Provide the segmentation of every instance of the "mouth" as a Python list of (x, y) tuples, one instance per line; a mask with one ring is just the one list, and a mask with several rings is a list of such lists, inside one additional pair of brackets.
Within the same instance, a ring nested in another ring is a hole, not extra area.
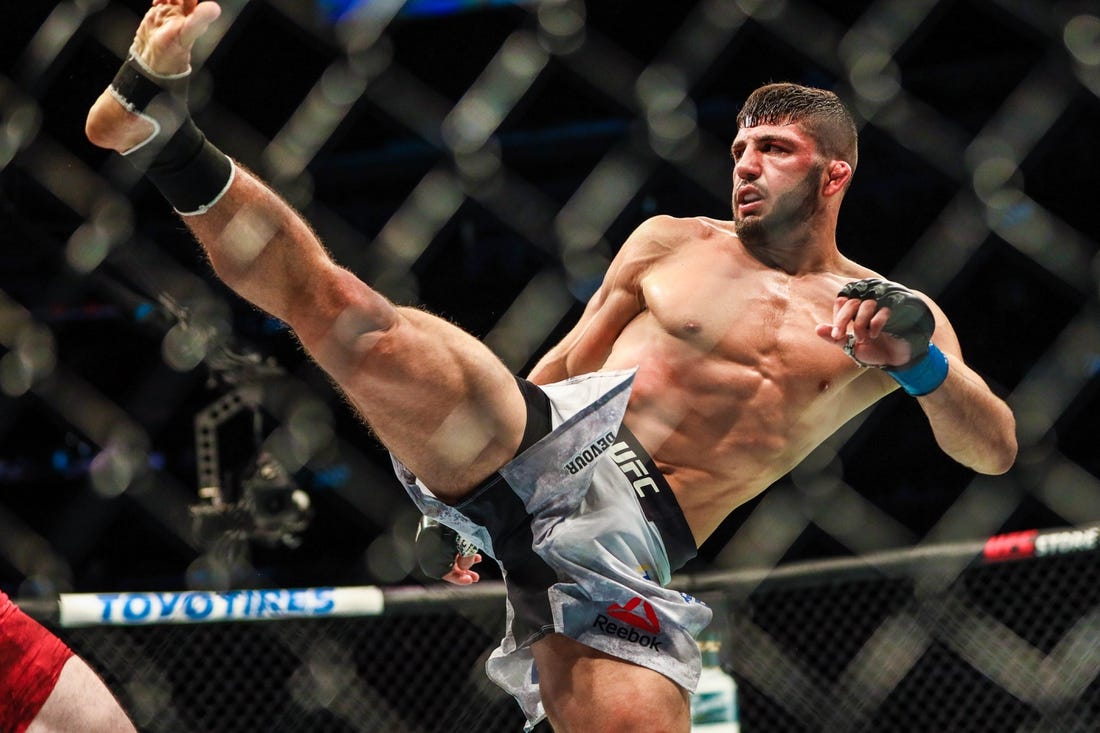
[(762, 207), (764, 199), (763, 195), (757, 188), (750, 186), (745, 186), (737, 191), (734, 201), (735, 207), (740, 213), (745, 214), (752, 213)]

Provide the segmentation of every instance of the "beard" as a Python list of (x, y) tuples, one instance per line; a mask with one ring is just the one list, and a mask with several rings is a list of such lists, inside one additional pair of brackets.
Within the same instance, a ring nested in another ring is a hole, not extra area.
[(736, 235), (748, 245), (765, 246), (772, 242), (780, 241), (789, 233), (811, 220), (820, 207), (818, 189), (824, 165), (815, 165), (795, 188), (781, 195), (773, 202), (770, 212), (760, 215), (751, 215), (746, 218), (738, 217), (736, 206), (734, 210), (734, 222)]

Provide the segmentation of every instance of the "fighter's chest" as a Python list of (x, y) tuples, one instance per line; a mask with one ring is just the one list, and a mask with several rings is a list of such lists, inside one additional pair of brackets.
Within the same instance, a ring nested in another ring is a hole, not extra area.
[(696, 342), (705, 348), (731, 348), (759, 353), (783, 350), (816, 348), (822, 343), (815, 333), (816, 325), (832, 320), (833, 291), (831, 286), (802, 281), (782, 274), (742, 272), (727, 264), (719, 262), (688, 267), (657, 268), (644, 279), (641, 291), (651, 316), (667, 334), (689, 342)]

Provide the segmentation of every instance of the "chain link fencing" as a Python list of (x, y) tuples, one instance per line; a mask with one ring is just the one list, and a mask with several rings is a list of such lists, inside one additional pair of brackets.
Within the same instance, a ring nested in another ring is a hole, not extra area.
[[(1100, 710), (1100, 582), (1100, 526), (1067, 530), (1014, 533), (979, 543), (948, 545), (840, 560), (793, 563), (771, 574), (742, 571), (678, 577), (679, 586), (703, 595), (717, 612), (710, 640), (717, 640), (718, 664), (736, 680), (739, 731), (778, 733), (905, 731), (1069, 733), (1095, 730)], [(523, 729), (523, 717), (513, 700), (489, 682), (481, 668), (504, 628), (503, 589), (496, 583), (471, 591), (389, 588), (376, 616), (279, 620), (270, 609), (265, 620), (188, 623), (156, 623), (155, 593), (108, 599), (58, 633), (102, 673), (144, 731), (229, 733), (251, 731), (310, 731), (504, 733)], [(160, 594), (172, 607), (190, 605), (192, 619), (213, 619), (201, 594)], [(261, 617), (258, 591), (256, 600), (236, 599), (236, 617)], [(278, 591), (268, 591), (267, 608), (288, 608)], [(56, 605), (36, 604), (37, 613), (56, 622)]]
[[(820, 557), (867, 558), (911, 548), (920, 559), (942, 547), (1030, 527), (1087, 526), (1100, 519), (1100, 319), (1097, 306), (1100, 240), (1090, 174), (1100, 156), (1100, 11), (1096, 2), (1007, 0), (697, 1), (646, 5), (572, 0), (457, 4), (452, 17), (426, 17), (423, 3), (225, 0), (222, 17), (196, 50), (192, 103), (197, 122), (216, 143), (264, 177), (308, 217), (337, 260), (401, 303), (421, 304), (465, 326), (520, 372), (572, 323), (625, 234), (650, 213), (729, 217), (729, 141), (738, 104), (757, 84), (784, 79), (833, 88), (851, 107), (861, 128), (861, 161), (837, 234), (846, 255), (934, 297), (952, 319), (969, 361), (1015, 409), (1021, 456), (1005, 477), (977, 477), (941, 456), (912, 400), (890, 399), (853, 421), (765, 494), (734, 512), (688, 571), (751, 574), (751, 593), (731, 579), (727, 663), (739, 680), (745, 730), (1085, 730), (1096, 717), (1092, 553), (978, 566), (942, 562), (871, 580), (820, 580), (797, 589), (767, 590), (791, 562)], [(136, 172), (84, 141), (83, 115), (124, 56), (146, 3), (138, 0), (67, 0), (5, 7), (0, 72), (0, 582), (27, 605), (61, 592), (413, 582), (413, 516), (377, 445), (279, 324), (253, 312), (213, 280), (178, 221)], [(166, 730), (440, 730), (488, 730), (515, 724), (515, 711), (484, 682), (479, 660), (499, 633), (498, 609), (475, 618), (443, 607), (423, 616), (222, 626), (65, 630), (66, 638), (104, 672), (147, 725)], [(206, 439), (221, 448), (217, 477), (231, 490), (248, 483), (247, 464), (260, 449), (278, 458), (312, 499), (312, 524), (291, 544), (207, 543), (194, 530), (195, 476), (210, 468)], [(428, 642), (453, 654), (427, 669)], [(437, 700), (414, 694), (419, 685), (442, 689)], [(269, 695), (245, 703), (241, 690)], [(195, 416), (211, 417), (196, 437)]]

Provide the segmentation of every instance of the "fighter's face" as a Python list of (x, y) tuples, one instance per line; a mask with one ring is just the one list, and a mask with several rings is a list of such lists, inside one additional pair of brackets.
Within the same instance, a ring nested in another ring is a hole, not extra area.
[(734, 160), (733, 183), (733, 216), (738, 235), (748, 243), (780, 235), (809, 220), (820, 207), (822, 177), (825, 163), (817, 156), (815, 141), (796, 124), (786, 125), (760, 125), (741, 129), (730, 148)]
[(772, 240), (810, 221), (820, 206), (820, 186), (824, 165), (819, 163), (811, 167), (801, 181), (779, 194), (769, 193), (769, 189), (761, 184), (754, 185), (753, 189), (747, 189), (746, 199), (756, 199), (757, 194), (762, 197), (752, 203), (739, 207), (735, 204), (735, 230), (743, 241), (750, 243)]

